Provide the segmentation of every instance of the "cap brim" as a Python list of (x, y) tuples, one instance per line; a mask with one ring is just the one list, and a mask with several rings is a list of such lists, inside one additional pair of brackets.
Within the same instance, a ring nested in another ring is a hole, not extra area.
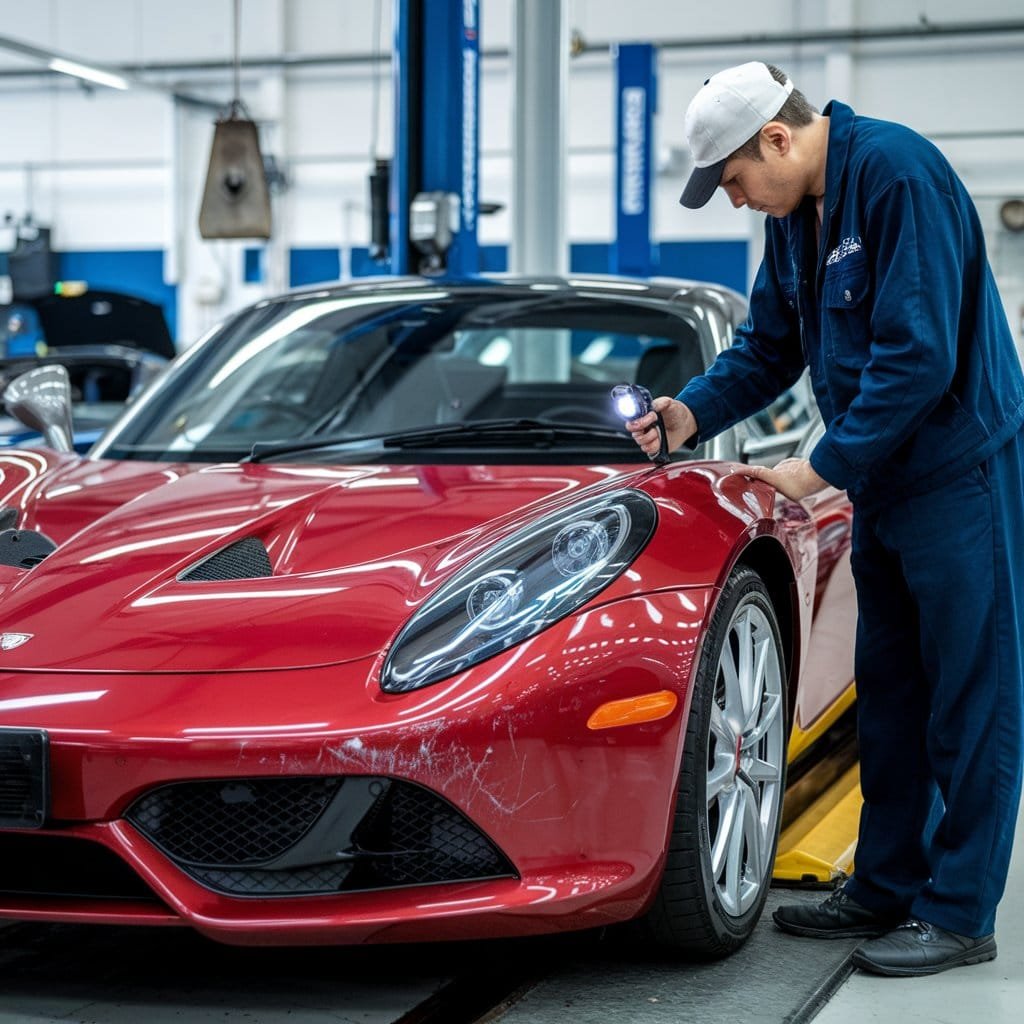
[(720, 183), (722, 175), (727, 159), (723, 159), (707, 167), (695, 168), (691, 174), (679, 201), (682, 206), (692, 209), (702, 208), (708, 202)]

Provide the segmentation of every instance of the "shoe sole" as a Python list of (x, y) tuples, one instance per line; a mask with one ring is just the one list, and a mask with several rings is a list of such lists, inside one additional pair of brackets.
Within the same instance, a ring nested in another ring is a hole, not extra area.
[(864, 955), (858, 950), (854, 951), (851, 958), (853, 964), (862, 969), (874, 974), (895, 977), (907, 977), (924, 976), (939, 973), (956, 967), (973, 965), (994, 960), (998, 954), (994, 941), (985, 946), (965, 951), (962, 955), (951, 958), (939, 964), (916, 967), (893, 967), (877, 963)]
[(878, 938), (892, 930), (899, 922), (879, 926), (874, 928), (864, 927), (852, 927), (841, 929), (822, 929), (799, 925), (782, 920), (773, 914), (773, 921), (780, 930), (795, 936), (823, 939), (864, 938)]
[(833, 929), (827, 930), (810, 928), (775, 922), (777, 926), (782, 931), (795, 936), (819, 939), (870, 938), (878, 938), (888, 933), (892, 928), (878, 929), (845, 929), (841, 930)]

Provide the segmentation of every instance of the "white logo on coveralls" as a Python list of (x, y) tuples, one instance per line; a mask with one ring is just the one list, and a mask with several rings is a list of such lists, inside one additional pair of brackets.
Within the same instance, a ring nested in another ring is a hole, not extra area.
[(34, 634), (6, 632), (0, 634), (0, 650), (6, 651), (15, 649), (33, 638)]
[(856, 252), (862, 251), (863, 247), (859, 236), (844, 238), (837, 247), (830, 252), (826, 261), (826, 265), (833, 265), (841, 261), (850, 255)]

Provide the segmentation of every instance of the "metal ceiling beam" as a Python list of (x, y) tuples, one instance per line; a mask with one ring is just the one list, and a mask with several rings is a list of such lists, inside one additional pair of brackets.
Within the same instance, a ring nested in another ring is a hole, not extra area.
[[(919, 41), (974, 35), (1003, 35), (1013, 33), (1024, 33), (1024, 20), (933, 23), (923, 18), (915, 25), (868, 28), (857, 27), (804, 31), (697, 37), (688, 37), (684, 39), (662, 39), (656, 44), (660, 50), (673, 49), (742, 48), (803, 44), (864, 43), (909, 39)], [(584, 50), (590, 52), (591, 46), (585, 45)]]
[[(740, 49), (807, 44), (870, 43), (904, 40), (922, 42), (969, 36), (999, 36), (1024, 34), (1024, 19), (937, 23), (924, 21), (909, 25), (872, 28), (850, 28), (713, 36), (697, 36), (656, 41), (658, 50)], [(243, 69), (294, 68), (389, 63), (391, 54), (365, 52), (298, 55), (288, 54), (243, 58), (240, 63)], [(225, 59), (168, 62), (128, 63), (108, 66), (112, 73), (127, 76), (150, 74), (181, 74), (232, 70), (233, 62)], [(580, 40), (574, 53), (609, 54), (618, 42), (590, 42)], [(45, 69), (0, 69), (0, 79), (55, 73)], [(481, 49), (482, 58), (508, 58), (511, 52), (508, 48)], [(0, 37), (5, 43), (18, 41)]]

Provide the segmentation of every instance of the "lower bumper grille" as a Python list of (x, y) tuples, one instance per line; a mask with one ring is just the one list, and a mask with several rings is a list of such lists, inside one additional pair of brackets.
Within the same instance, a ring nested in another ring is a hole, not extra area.
[(320, 895), (404, 886), (515, 876), (514, 868), (487, 837), (445, 799), (418, 785), (383, 777), (355, 776), (282, 779), (253, 778), (180, 783), (163, 786), (144, 795), (127, 810), (126, 818), (185, 872), (208, 888), (238, 897)]
[(39, 730), (24, 730), (0, 728), (0, 828), (40, 828), (46, 819), (48, 798), (48, 750), (46, 734)]

